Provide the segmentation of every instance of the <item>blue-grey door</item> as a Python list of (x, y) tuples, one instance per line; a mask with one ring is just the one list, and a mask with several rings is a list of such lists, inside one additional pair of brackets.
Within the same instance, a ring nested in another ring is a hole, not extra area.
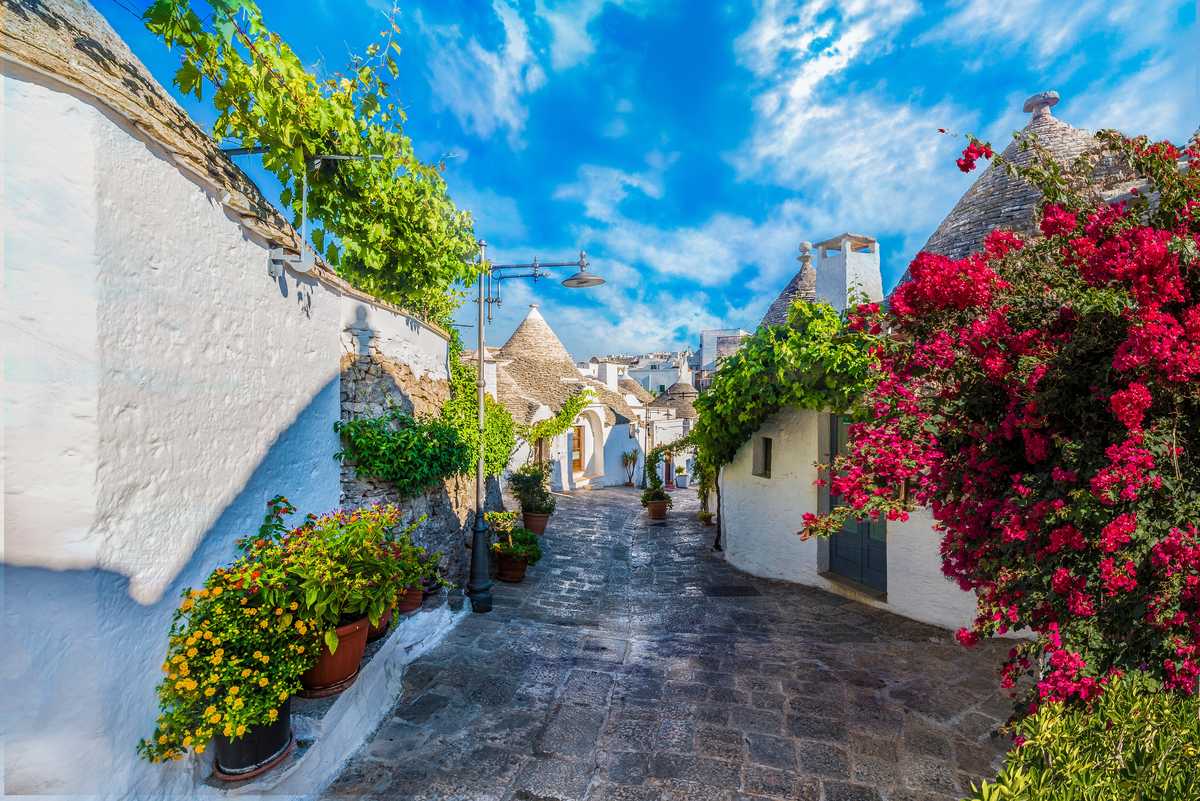
[[(886, 592), (886, 521), (882, 520), (848, 521), (840, 532), (831, 537), (829, 547), (829, 570), (833, 573), (845, 577), (882, 592)], [(830, 415), (830, 446), (832, 458), (847, 452), (848, 432), (848, 419), (838, 415)], [(842, 505), (839, 497), (831, 493), (829, 499), (829, 509)]]

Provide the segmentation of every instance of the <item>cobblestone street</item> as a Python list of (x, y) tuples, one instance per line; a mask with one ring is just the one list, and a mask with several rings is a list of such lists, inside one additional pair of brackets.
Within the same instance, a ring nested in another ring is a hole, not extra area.
[(495, 612), (466, 618), (442, 645), (408, 667), (403, 695), (391, 716), (326, 793), (325, 798), (437, 800), (582, 799), (597, 801), (784, 799), (807, 801), (940, 801), (959, 798), (1002, 752), (1005, 740), (989, 736), (1010, 706), (996, 690), (995, 667), (1007, 646), (993, 642), (967, 652), (947, 632), (899, 618), (817, 590), (752, 578), (734, 570), (709, 549), (714, 530), (698, 524), (694, 491), (680, 491), (666, 525), (650, 525), (633, 490), (607, 489), (561, 498), (545, 536), (545, 556), (522, 585), (495, 584)]

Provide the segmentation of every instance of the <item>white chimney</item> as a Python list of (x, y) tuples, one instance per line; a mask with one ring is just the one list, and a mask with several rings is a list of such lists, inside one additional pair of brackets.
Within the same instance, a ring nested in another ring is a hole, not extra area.
[(619, 366), (617, 363), (604, 361), (597, 364), (597, 379), (605, 384), (607, 388), (615, 392), (619, 391)]
[(883, 297), (879, 244), (873, 237), (846, 233), (820, 243), (815, 246), (817, 256), (815, 263), (817, 299), (830, 304), (839, 311), (846, 309), (848, 297), (865, 295), (869, 301), (880, 301)]

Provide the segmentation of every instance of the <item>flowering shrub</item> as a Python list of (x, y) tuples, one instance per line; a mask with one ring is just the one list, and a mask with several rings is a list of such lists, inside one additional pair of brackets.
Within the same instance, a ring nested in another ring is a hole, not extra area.
[(288, 531), (281, 520), (296, 510), (283, 498), (273, 499), (267, 520), (257, 537), (241, 541), (246, 558), (225, 571), (234, 585), (252, 588), (261, 593), (266, 605), (290, 607), (294, 602), (305, 621), (296, 621), (297, 632), (303, 635), (307, 629), (316, 626), (329, 650), (335, 653), (338, 643), (336, 628), (348, 620), (366, 617), (376, 626), (384, 613), (396, 604), (399, 594), (420, 583), (427, 571), (407, 537), (416, 523), (400, 536), (393, 533), (402, 515), (395, 506), (376, 506), (348, 511), (341, 510), (319, 517), (310, 515), (302, 525)]
[[(189, 747), (200, 754), (217, 734), (236, 740), (252, 728), (276, 721), (279, 706), (300, 688), (300, 676), (316, 661), (316, 621), (303, 615), (296, 601), (272, 603), (265, 597), (256, 581), (262, 577), (263, 567), (254, 557), (242, 556), (232, 567), (215, 569), (201, 588), (185, 590), (172, 622), (167, 655), (162, 667), (165, 676), (157, 690), (161, 710), (153, 736), (138, 743), (138, 753), (154, 762), (181, 758)], [(273, 499), (263, 533), (279, 523), (275, 511), (288, 508), (286, 498)]]
[(877, 348), (881, 377), (864, 398), (870, 420), (852, 425), (850, 454), (838, 462), (833, 488), (848, 504), (825, 517), (805, 516), (805, 534), (827, 534), (839, 529), (847, 516), (905, 517), (912, 504), (930, 506), (942, 535), (943, 573), (978, 595), (977, 618), (957, 636), (966, 645), (986, 635), (1027, 628), (1036, 638), (1014, 646), (1003, 668), (1003, 685), (1011, 687), (1022, 673), (1037, 673), (1028, 710), (1044, 702), (1087, 701), (1099, 695), (1115, 670), (1145, 670), (1170, 690), (1192, 695), (1200, 677), (1200, 497), (1200, 260), (1200, 173), (1178, 167), (1179, 151), (1168, 144), (1100, 133), (1098, 143), (1150, 183), (1151, 189), (1112, 206), (1088, 192), (1083, 163), (1068, 171), (1036, 160), (1028, 169), (1003, 164), (1042, 188), (1041, 237), (1027, 240), (1005, 230), (992, 231), (980, 252), (961, 260), (920, 253), (877, 324), (894, 334)]
[(1200, 697), (1181, 698), (1163, 692), (1160, 684), (1141, 673), (1131, 673), (1113, 679), (1108, 690), (1086, 711), (1062, 702), (1049, 702), (1017, 725), (1017, 745), (1008, 755), (1005, 767), (994, 782), (986, 782), (972, 793), (971, 801), (1074, 801), (1087, 798), (1096, 801), (1129, 801), (1133, 799), (1200, 799), (1200, 793)]

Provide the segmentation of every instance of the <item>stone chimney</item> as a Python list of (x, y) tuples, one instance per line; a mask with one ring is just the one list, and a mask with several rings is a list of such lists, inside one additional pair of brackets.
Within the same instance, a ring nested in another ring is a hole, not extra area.
[(1060, 96), (1058, 92), (1053, 90), (1049, 90), (1035, 94), (1028, 98), (1023, 105), (1023, 111), (1027, 113), (1031, 113), (1034, 119), (1052, 116), (1050, 109), (1059, 102)]
[(846, 233), (816, 244), (817, 258), (815, 285), (817, 298), (830, 304), (839, 311), (845, 309), (851, 296), (864, 296), (871, 301), (880, 301), (883, 297), (879, 244), (873, 237), (856, 234)]
[(596, 376), (599, 381), (605, 384), (607, 388), (614, 392), (619, 392), (619, 374), (620, 365), (614, 362), (600, 361), (596, 366)]

